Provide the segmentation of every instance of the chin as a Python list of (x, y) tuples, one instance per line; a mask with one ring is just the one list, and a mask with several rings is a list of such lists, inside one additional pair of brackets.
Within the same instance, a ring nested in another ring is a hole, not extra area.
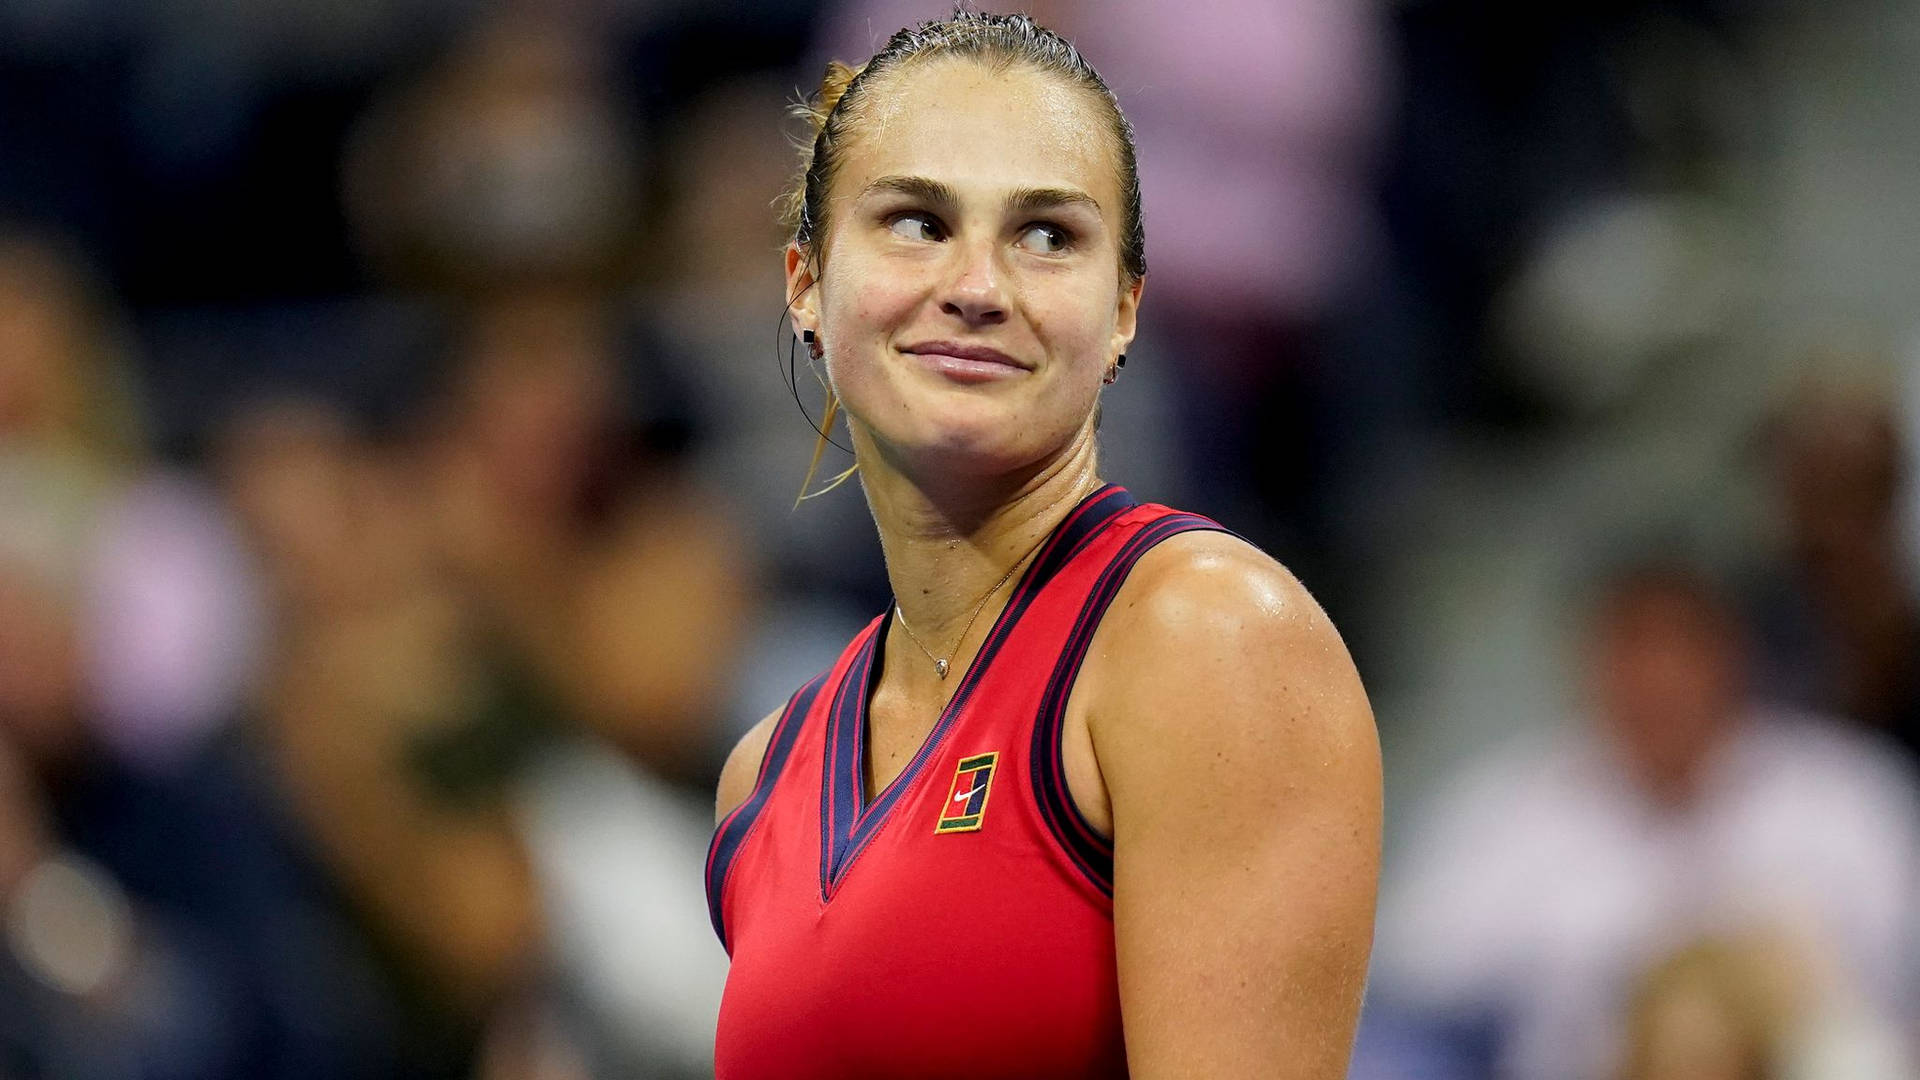
[(920, 415), (919, 429), (901, 443), (908, 454), (925, 462), (930, 467), (983, 475), (999, 475), (1028, 467), (1063, 449), (1072, 440), (1073, 427), (1051, 430), (1057, 425), (1041, 424), (1012, 410), (959, 407), (928, 410)]
[(975, 475), (999, 475), (1030, 467), (1069, 446), (1086, 416), (1071, 416), (1036, 392), (1040, 387), (940, 385), (911, 384), (893, 386), (892, 392), (871, 403), (852, 400), (859, 388), (842, 399), (852, 415), (861, 419), (873, 437), (915, 468)]

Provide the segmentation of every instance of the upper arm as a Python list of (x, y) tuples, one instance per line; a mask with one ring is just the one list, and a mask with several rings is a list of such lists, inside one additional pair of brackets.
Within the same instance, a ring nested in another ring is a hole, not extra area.
[(717, 825), (750, 797), (758, 779), (759, 771), (774, 730), (784, 710), (777, 709), (752, 727), (737, 743), (724, 764), (717, 788), (715, 821)]
[(1350, 657), (1325, 615), (1289, 573), (1243, 542), (1220, 534), (1187, 534), (1167, 541), (1140, 560), (1093, 643), (1100, 674), (1087, 717), (1114, 820), (1114, 916), (1121, 999), (1130, 1067), (1143, 1080), (1179, 1076), (1327, 1079), (1344, 1077), (1365, 978), (1377, 884), (1381, 815), (1381, 764), (1372, 715)]

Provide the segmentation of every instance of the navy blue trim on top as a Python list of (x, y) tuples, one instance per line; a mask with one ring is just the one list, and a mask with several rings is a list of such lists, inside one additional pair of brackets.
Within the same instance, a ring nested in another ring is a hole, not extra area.
[(721, 943), (731, 956), (731, 946), (724, 922), (722, 899), (727, 875), (773, 789), (818, 694), (830, 673), (830, 668), (806, 684), (791, 697), (771, 736), (762, 760), (755, 786), (749, 798), (727, 816), (718, 826), (710, 843), (705, 875), (710, 918)]
[(857, 829), (865, 784), (863, 751), (866, 703), (870, 700), (882, 666), (877, 662), (893, 612), (889, 612), (873, 625), (835, 691), (827, 721), (825, 758), (820, 811), (821, 872), (823, 882), (831, 878), (837, 859)]
[[(821, 898), (829, 901), (848, 871), (931, 758), (1016, 626), (1044, 586), (1109, 523), (1138, 504), (1124, 488), (1109, 483), (1089, 494), (1067, 516), (1043, 544), (993, 624), (951, 700), (906, 768), (869, 805), (864, 801), (868, 707), (883, 659), (877, 655), (888, 623), (883, 618), (867, 648), (869, 656), (851, 666), (837, 696), (828, 736), (831, 741), (823, 778)], [(849, 686), (861, 688), (858, 694), (845, 693)]]
[(1062, 752), (1062, 730), (1068, 699), (1099, 623), (1137, 561), (1156, 545), (1174, 535), (1196, 531), (1227, 531), (1223, 526), (1199, 515), (1175, 513), (1151, 522), (1128, 540), (1103, 570), (1082, 606), (1047, 684), (1035, 722), (1029, 764), (1033, 792), (1042, 817), (1075, 866), (1108, 898), (1113, 893), (1113, 849), (1111, 840), (1090, 824), (1072, 799), (1066, 782)]

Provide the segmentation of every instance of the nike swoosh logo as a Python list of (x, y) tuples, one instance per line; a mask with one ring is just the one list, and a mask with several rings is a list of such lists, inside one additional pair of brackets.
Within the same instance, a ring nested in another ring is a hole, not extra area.
[(968, 791), (955, 796), (952, 801), (956, 803), (964, 803), (975, 794), (986, 789), (986, 785), (982, 784)]

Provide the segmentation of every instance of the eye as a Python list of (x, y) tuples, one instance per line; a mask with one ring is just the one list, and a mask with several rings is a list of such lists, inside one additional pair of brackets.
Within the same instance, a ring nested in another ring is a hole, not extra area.
[(928, 214), (917, 212), (911, 212), (898, 215), (888, 226), (891, 233), (903, 239), (926, 242), (936, 242), (944, 237), (938, 221)]
[(1056, 254), (1064, 251), (1070, 246), (1071, 236), (1063, 227), (1049, 223), (1036, 223), (1027, 227), (1020, 236), (1019, 245), (1035, 252), (1046, 254)]

